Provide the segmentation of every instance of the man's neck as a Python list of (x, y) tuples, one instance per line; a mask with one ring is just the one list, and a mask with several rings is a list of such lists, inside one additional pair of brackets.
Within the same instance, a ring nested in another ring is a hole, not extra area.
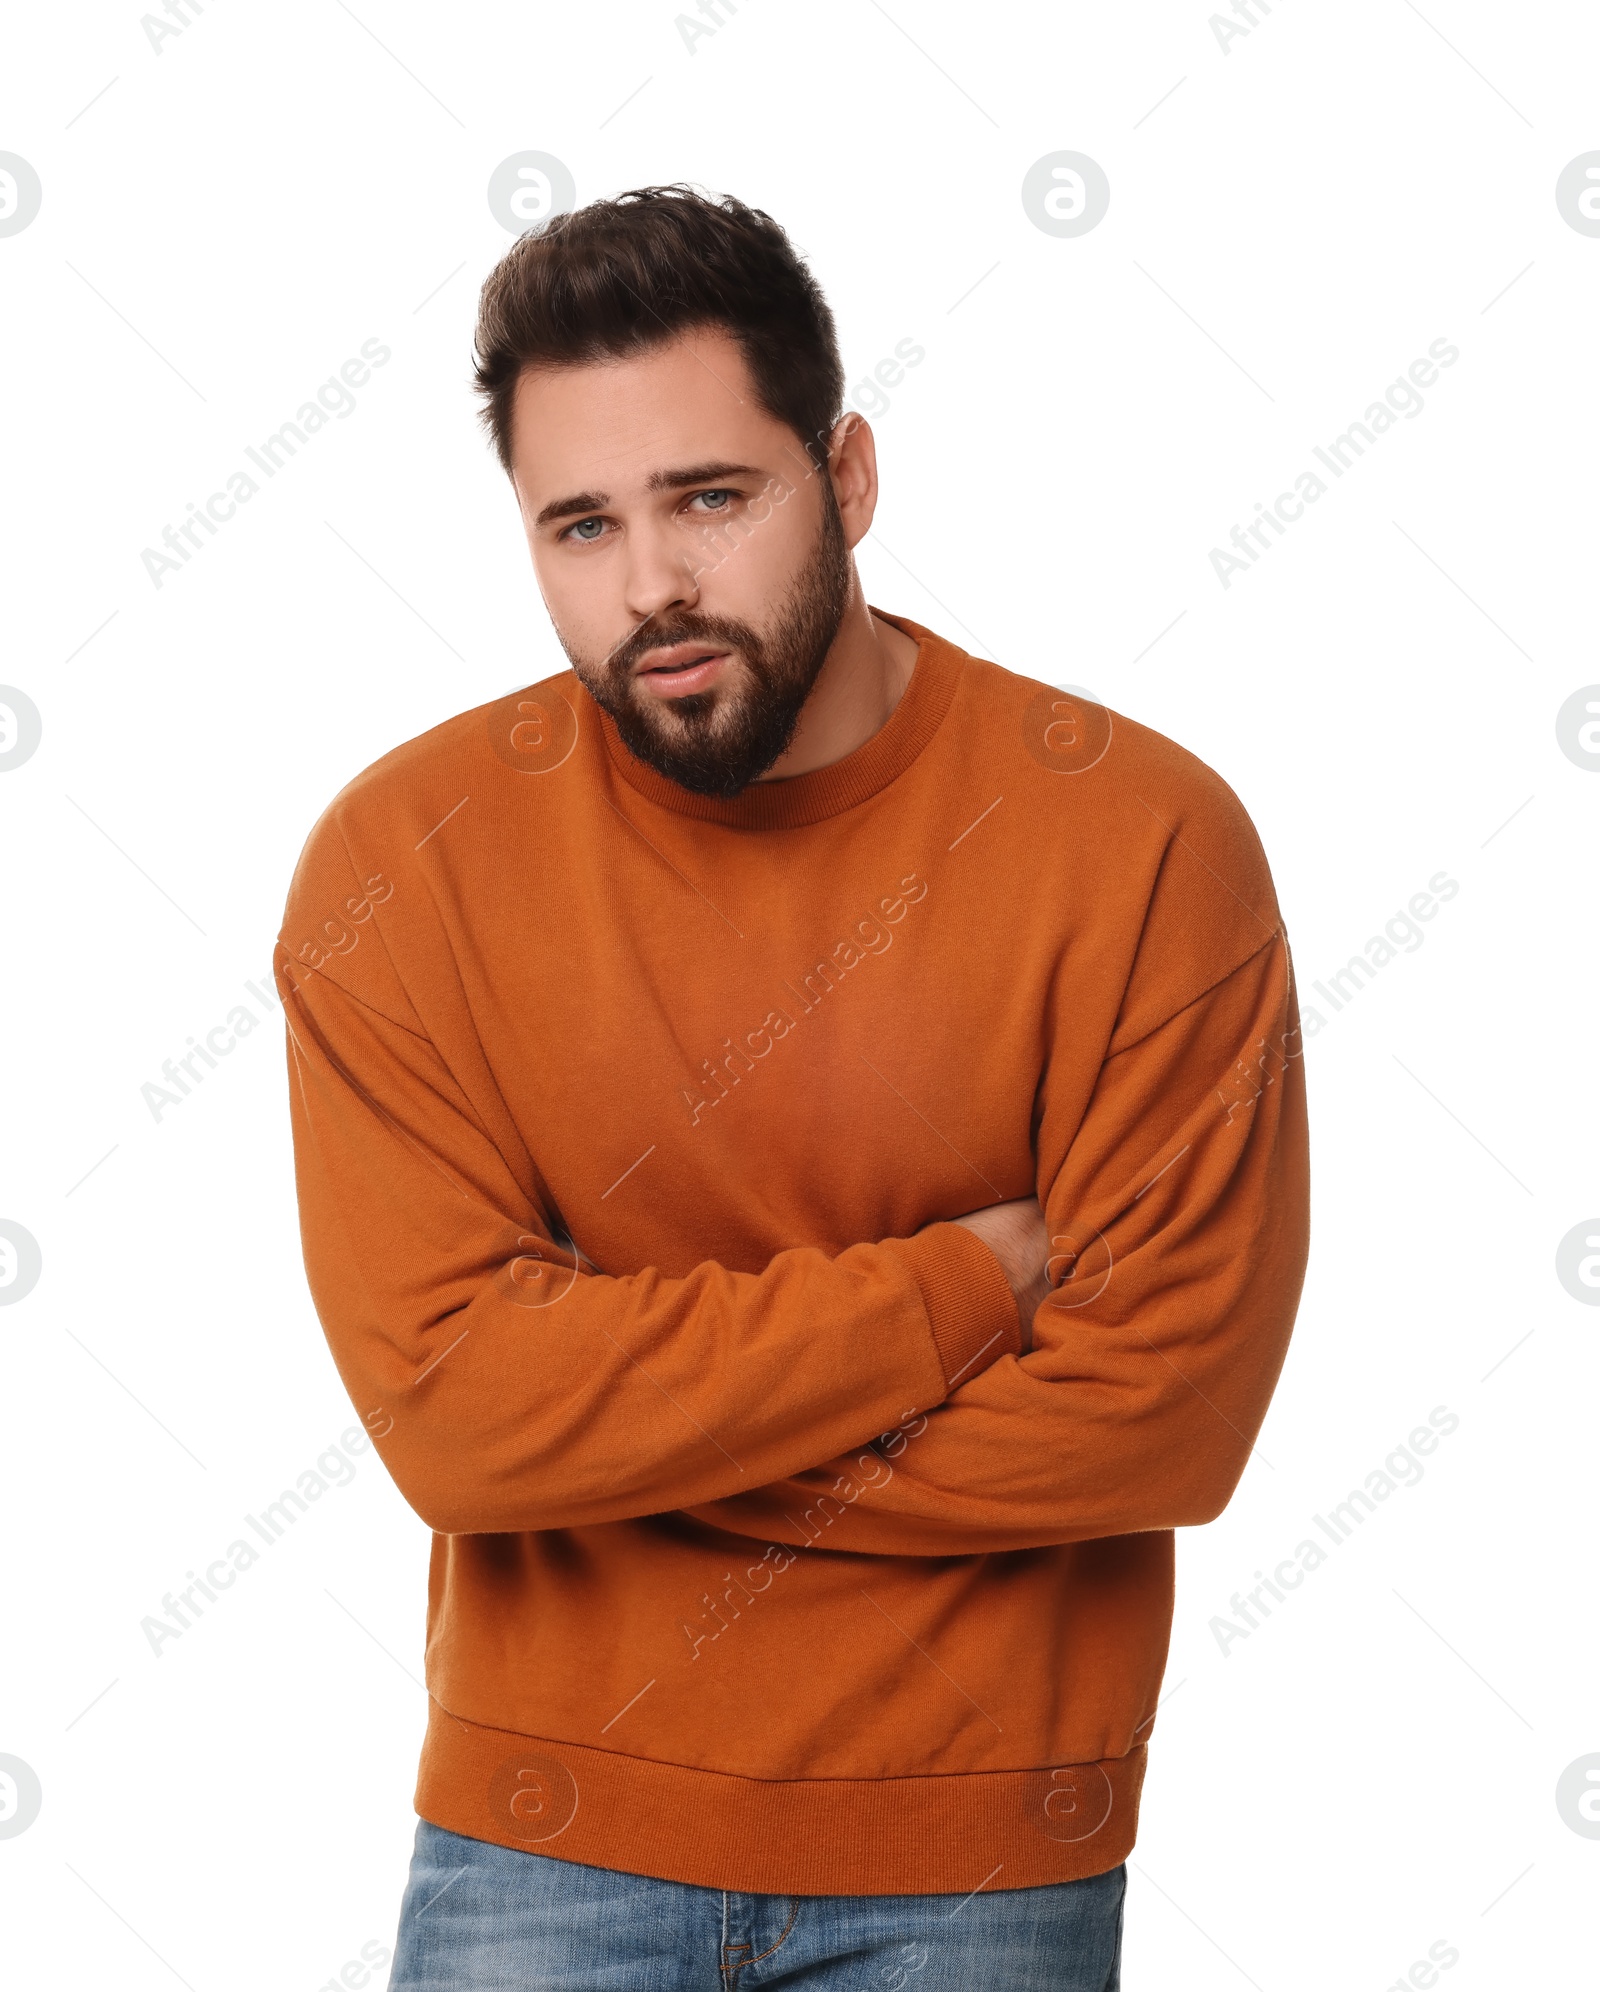
[(894, 711), (912, 677), (918, 649), (915, 639), (871, 614), (857, 581), (838, 632), (802, 713), (791, 744), (760, 780), (785, 779), (829, 766), (845, 758), (877, 733)]

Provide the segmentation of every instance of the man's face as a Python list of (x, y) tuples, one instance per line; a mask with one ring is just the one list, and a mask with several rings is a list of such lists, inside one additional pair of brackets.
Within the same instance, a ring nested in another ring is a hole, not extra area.
[(511, 469), (543, 598), (572, 667), (632, 752), (684, 787), (706, 795), (732, 796), (765, 773), (787, 746), (842, 620), (853, 580), (853, 564), (830, 480), (823, 472), (807, 476), (808, 460), (794, 432), (759, 408), (737, 343), (722, 327), (704, 327), (629, 358), (525, 372), (516, 389)]

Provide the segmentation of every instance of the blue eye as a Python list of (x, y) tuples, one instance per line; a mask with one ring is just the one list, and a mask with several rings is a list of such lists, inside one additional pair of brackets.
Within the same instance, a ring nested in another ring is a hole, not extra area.
[(590, 526), (603, 527), (603, 521), (596, 518), (590, 518), (578, 522), (568, 530), (573, 536), (589, 542), (596, 535), (586, 535), (581, 532), (581, 527)]

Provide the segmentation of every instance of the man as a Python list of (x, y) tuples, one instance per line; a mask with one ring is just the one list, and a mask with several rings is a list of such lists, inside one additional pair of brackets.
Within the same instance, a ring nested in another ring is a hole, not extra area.
[[(1289, 951), (1260, 842), (1232, 790), (1171, 740), (867, 605), (852, 561), (878, 496), (872, 431), (847, 414), (830, 310), (781, 230), (761, 212), (672, 186), (597, 203), (521, 238), (483, 288), (477, 350), (487, 424), (520, 506), (540, 589), (572, 670), (435, 726), (357, 776), (314, 827), (293, 881), (275, 962), (287, 1013), (298, 1190), (308, 1279), (341, 1376), (399, 1487), (434, 1532), (417, 1848), (401, 1917), (394, 1988), (989, 1987), (1115, 1988), (1126, 1866), (1171, 1623), (1174, 1529), (1215, 1518), (1241, 1474), (1283, 1361), (1308, 1249), (1304, 1085)], [(979, 547), (1006, 514), (979, 488), (968, 535)]]

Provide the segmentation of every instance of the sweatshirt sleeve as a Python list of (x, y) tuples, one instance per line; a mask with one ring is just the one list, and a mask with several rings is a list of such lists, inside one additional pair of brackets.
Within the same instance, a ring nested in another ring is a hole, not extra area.
[(744, 1535), (836, 1551), (936, 1556), (1010, 1550), (1209, 1522), (1225, 1507), (1248, 1459), (1286, 1353), (1308, 1251), (1308, 1172), (1303, 1059), (1289, 948), (1281, 927), (1250, 956), (1179, 1010), (1146, 1027), (1147, 1012), (1114, 1038), (1062, 1159), (1039, 1188), (1051, 1235), (1053, 1292), (1036, 1313), (1031, 1352), (999, 1361), (925, 1416), (788, 1481), (693, 1511), (702, 1520)]
[[(763, 1485), (865, 1441), (913, 1405), (933, 1403), (1021, 1344), (1016, 1304), (997, 1258), (963, 1226), (937, 1223), (908, 1238), (856, 1245), (834, 1256), (812, 1246), (781, 1251), (757, 1274), (703, 1262), (684, 1275), (597, 1273), (569, 1248), (524, 1157), (510, 1160), (385, 969), (383, 1009), (345, 985), (357, 972), (320, 946), (298, 960), (280, 940), (274, 967), (287, 1021), (290, 1104), (302, 1243), (310, 1290), (343, 1383), (401, 1492), (426, 1523), (444, 1533), (506, 1532), (580, 1526), (668, 1511)], [(330, 933), (372, 935), (378, 876), (349, 897)], [(380, 966), (381, 936), (353, 959)]]

